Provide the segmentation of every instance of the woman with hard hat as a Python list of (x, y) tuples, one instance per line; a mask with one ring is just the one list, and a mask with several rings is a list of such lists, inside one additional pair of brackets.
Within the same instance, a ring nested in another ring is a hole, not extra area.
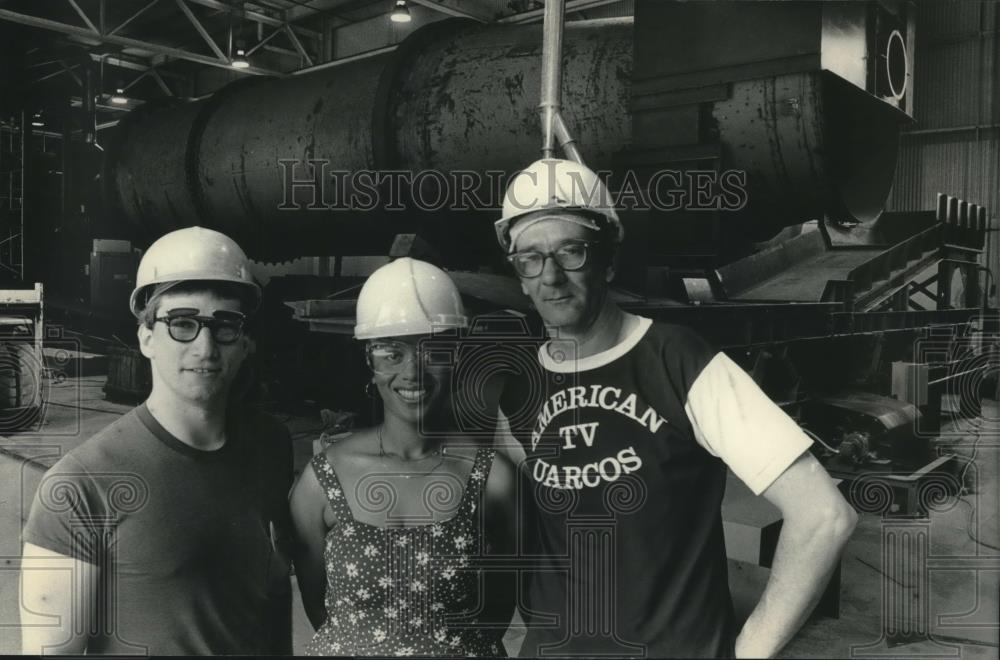
[(365, 283), (358, 297), (355, 337), (362, 341), (372, 376), (365, 389), (383, 400), (384, 418), (376, 427), (360, 431), (317, 454), (303, 472), (291, 495), (292, 514), (299, 539), (296, 572), (306, 612), (317, 631), (305, 652), (312, 655), (427, 655), (432, 656), (505, 655), (502, 638), (513, 611), (513, 585), (508, 575), (491, 575), (478, 565), (487, 554), (509, 553), (516, 523), (513, 513), (515, 470), (507, 458), (444, 426), (439, 419), (451, 392), (451, 361), (446, 350), (433, 351), (434, 335), (447, 333), (453, 348), (456, 332), (469, 324), (457, 289), (445, 272), (425, 262), (404, 257), (378, 269)]

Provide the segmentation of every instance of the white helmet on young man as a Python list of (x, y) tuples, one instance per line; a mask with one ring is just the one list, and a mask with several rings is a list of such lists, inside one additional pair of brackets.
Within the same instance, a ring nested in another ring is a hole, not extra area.
[(430, 334), (451, 328), (463, 328), (469, 325), (458, 289), (446, 273), (432, 264), (406, 257), (398, 259), (379, 268), (365, 282), (358, 297), (354, 337), (360, 340), (399, 336)]
[(229, 282), (245, 286), (250, 294), (252, 303), (249, 313), (256, 311), (260, 303), (261, 291), (251, 274), (249, 260), (237, 243), (222, 233), (202, 227), (195, 226), (174, 231), (164, 235), (154, 242), (145, 253), (138, 267), (135, 288), (130, 297), (130, 308), (135, 317), (140, 317), (147, 302), (147, 295), (152, 288), (165, 283), (200, 280), (209, 281)]
[(615, 243), (624, 239), (624, 229), (615, 210), (613, 200), (606, 186), (592, 170), (582, 163), (561, 159), (542, 159), (533, 163), (513, 177), (506, 191), (501, 219), (494, 223), (498, 241), (507, 253), (511, 251), (518, 235), (530, 226), (545, 218), (558, 217), (598, 231), (610, 225)]

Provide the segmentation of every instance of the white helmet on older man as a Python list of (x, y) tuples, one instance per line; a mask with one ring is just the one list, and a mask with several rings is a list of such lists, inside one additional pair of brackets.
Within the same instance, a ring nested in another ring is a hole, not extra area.
[(210, 229), (194, 226), (167, 233), (154, 242), (145, 253), (138, 267), (135, 288), (130, 297), (130, 308), (135, 317), (140, 318), (151, 294), (173, 283), (189, 281), (206, 281), (229, 282), (246, 287), (251, 304), (250, 314), (260, 306), (261, 291), (251, 274), (249, 260), (238, 244), (226, 235)]
[(613, 200), (606, 186), (592, 170), (582, 163), (561, 159), (541, 159), (533, 163), (513, 177), (506, 191), (501, 218), (494, 224), (498, 240), (506, 252), (512, 251), (518, 235), (530, 226), (543, 219), (555, 217), (580, 224), (596, 231), (610, 227), (613, 242), (620, 243), (624, 237), (624, 229), (615, 210)]
[(390, 337), (430, 334), (444, 330), (468, 327), (468, 320), (458, 289), (446, 272), (431, 264), (407, 257), (398, 259), (379, 268), (365, 282), (358, 296), (356, 313), (355, 338), (362, 340)]

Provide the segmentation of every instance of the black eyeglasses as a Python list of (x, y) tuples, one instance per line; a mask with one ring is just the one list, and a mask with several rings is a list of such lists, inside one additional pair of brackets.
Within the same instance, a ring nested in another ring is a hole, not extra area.
[(578, 271), (586, 266), (591, 248), (598, 242), (578, 240), (566, 242), (550, 253), (532, 250), (519, 252), (510, 255), (506, 258), (511, 263), (518, 275), (524, 278), (531, 278), (538, 277), (543, 272), (546, 259), (553, 258), (560, 268), (565, 271)]
[[(236, 312), (217, 311), (212, 317), (200, 316), (193, 313), (184, 313), (189, 310), (183, 310), (171, 310), (167, 316), (157, 317), (153, 320), (166, 324), (171, 338), (178, 342), (187, 343), (194, 341), (204, 326), (208, 328), (214, 341), (221, 345), (228, 345), (234, 343), (242, 336), (245, 319), (244, 315)], [(199, 310), (190, 310), (196, 312)]]

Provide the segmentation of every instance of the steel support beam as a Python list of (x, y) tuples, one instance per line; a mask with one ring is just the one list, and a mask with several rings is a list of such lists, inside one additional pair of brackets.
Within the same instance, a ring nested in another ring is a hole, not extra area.
[(301, 60), (301, 54), (297, 51), (283, 47), (267, 44), (262, 47), (262, 50), (273, 53), (292, 58), (297, 58)]
[(149, 73), (150, 75), (166, 95), (171, 97), (175, 96), (174, 92), (168, 86), (165, 81), (160, 74), (155, 68), (150, 68)]
[(456, 0), (410, 0), (413, 4), (422, 6), (454, 17), (467, 18), (483, 23), (487, 23), (492, 21), (493, 17), (488, 15), (483, 11), (474, 11), (469, 8), (469, 3), (463, 3)]
[(312, 59), (305, 50), (303, 46), (294, 31), (292, 30), (290, 25), (286, 24), (284, 29), (292, 44), (301, 57), (305, 60), (306, 66), (313, 66), (314, 64)]
[(226, 63), (230, 63), (230, 59), (219, 47), (212, 36), (208, 32), (185, 2), (185, 0), (175, 0), (175, 3), (186, 17), (219, 60)]
[[(167, 71), (158, 71), (156, 65), (137, 62), (113, 56), (91, 53), (92, 60), (99, 62), (103, 59), (105, 64), (134, 71), (145, 72), (149, 72), (153, 76), (164, 91), (169, 89), (165, 82), (167, 78), (177, 81), (187, 81), (188, 77)], [(174, 95), (171, 91), (169, 95)]]
[[(95, 107), (100, 110), (104, 111), (124, 113), (130, 112), (132, 108), (128, 108), (117, 105), (111, 105), (103, 103), (96, 103)], [(83, 107), (83, 99), (79, 97), (72, 97), (70, 100), (70, 107), (76, 108)], [(134, 107), (138, 107), (143, 101), (138, 100)]]
[[(353, 2), (339, 3), (335, 0), (287, 0), (291, 7), (283, 4), (283, 15), (287, 22), (315, 17), (319, 15), (325, 15), (347, 21), (340, 13), (346, 11), (351, 11), (354, 5), (358, 3), (368, 3), (372, 0), (357, 0)], [(268, 5), (275, 6), (273, 2)]]
[(267, 44), (272, 39), (279, 34), (284, 32), (284, 28), (275, 28), (272, 32), (265, 37), (259, 39), (255, 45), (246, 51), (246, 56), (250, 56), (259, 49)]
[(395, 51), (399, 45), (391, 45), (356, 54), (316, 65), (316, 66), (301, 69), (291, 72), (290, 75), (299, 75), (306, 74), (325, 69), (340, 66), (351, 62), (376, 56)]
[(106, 55), (103, 56), (96, 53), (91, 53), (91, 59), (99, 63), (103, 59), (104, 63), (108, 65), (130, 70), (144, 72), (150, 68), (150, 65), (125, 59), (118, 57)]
[[(273, 27), (280, 28), (287, 24), (286, 21), (258, 12), (247, 10), (239, 14), (249, 20)], [(187, 0), (191, 3), (209, 8), (230, 12), (234, 12), (234, 7), (229, 3), (218, 0)], [(297, 26), (290, 27), (302, 36), (314, 39), (321, 39), (321, 33), (311, 29)]]
[[(152, 53), (220, 68), (231, 69), (229, 63), (218, 59), (172, 47), (140, 40), (114, 35), (97, 36), (86, 28), (63, 23), (44, 18), (20, 13), (0, 8), (0, 19), (15, 23), (57, 32), (67, 35), (95, 39), (102, 43), (106, 43), (143, 50)], [(283, 75), (279, 72), (255, 66), (241, 71), (258, 75)]]
[[(565, 4), (565, 14), (591, 9), (621, 1), (619, 0), (568, 0)], [(537, 9), (504, 17), (495, 22), (509, 24), (516, 24), (536, 22), (542, 19), (544, 14), (544, 9)]]
[(82, 19), (88, 28), (96, 35), (100, 35), (100, 32), (84, 11), (83, 11), (75, 0), (68, 0), (69, 3), (76, 12)]
[(127, 92), (131, 88), (142, 80), (147, 76), (151, 74), (152, 69), (147, 69), (146, 71), (137, 76), (132, 80), (121, 88), (123, 92)]
[(82, 81), (73, 71), (78, 65), (67, 66), (62, 60), (59, 60), (60, 69), (42, 76), (34, 80), (33, 83), (39, 83), (49, 79), (57, 77), (64, 74), (67, 74), (71, 76), (79, 86), (82, 86)]
[(109, 32), (107, 36), (112, 36), (124, 28), (137, 18), (159, 2), (159, 0), (151, 0), (151, 1), (117, 26)]

